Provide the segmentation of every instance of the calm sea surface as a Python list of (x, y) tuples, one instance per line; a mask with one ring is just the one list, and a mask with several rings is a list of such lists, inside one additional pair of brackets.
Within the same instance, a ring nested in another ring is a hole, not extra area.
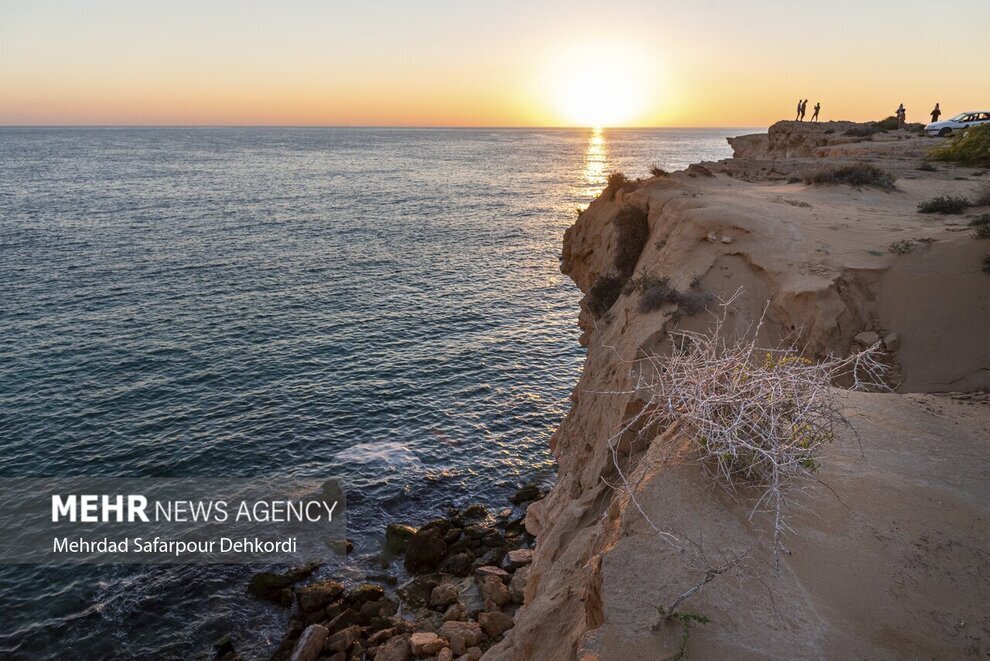
[[(389, 520), (423, 521), (450, 503), (502, 505), (507, 494), (528, 479), (552, 482), (553, 464), (546, 442), (565, 411), (583, 359), (575, 324), (580, 294), (558, 270), (562, 234), (614, 169), (642, 177), (653, 162), (670, 169), (730, 156), (724, 138), (752, 130), (616, 130), (208, 129), (0, 129), (0, 476), (343, 476), (348, 490), (348, 532), (357, 547), (348, 567), (325, 567), (325, 574), (359, 579)], [(188, 657), (208, 654), (212, 638), (229, 632), (244, 655), (261, 657), (279, 642), (287, 613), (244, 596), (251, 567), (0, 567), (0, 656), (41, 658)]]

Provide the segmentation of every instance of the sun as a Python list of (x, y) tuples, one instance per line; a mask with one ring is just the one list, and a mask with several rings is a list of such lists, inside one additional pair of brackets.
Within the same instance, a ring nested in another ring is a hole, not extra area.
[(631, 49), (617, 44), (600, 43), (592, 45), (586, 45), (561, 53), (553, 59), (548, 73), (547, 90), (554, 115), (570, 125), (599, 128), (622, 126), (634, 120), (644, 112), (648, 95), (654, 82)]

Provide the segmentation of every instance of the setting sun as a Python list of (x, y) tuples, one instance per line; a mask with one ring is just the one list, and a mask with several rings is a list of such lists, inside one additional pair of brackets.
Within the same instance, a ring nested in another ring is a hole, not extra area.
[(642, 64), (644, 57), (630, 48), (607, 43), (585, 45), (564, 53), (551, 60), (546, 88), (549, 96), (548, 103), (553, 113), (568, 125), (595, 127), (613, 127), (630, 123), (647, 110), (650, 102), (648, 94), (654, 87), (655, 72)]

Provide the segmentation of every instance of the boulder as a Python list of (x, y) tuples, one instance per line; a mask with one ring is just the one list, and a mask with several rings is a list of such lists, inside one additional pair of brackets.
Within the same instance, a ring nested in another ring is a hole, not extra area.
[(406, 635), (402, 635), (393, 637), (379, 647), (374, 657), (375, 661), (408, 661), (411, 657), (410, 640), (410, 636)]
[(457, 585), (450, 583), (441, 583), (432, 590), (430, 598), (430, 606), (437, 609), (446, 607), (458, 601), (459, 591)]
[(331, 620), (327, 625), (328, 629), (332, 632), (340, 631), (356, 624), (360, 624), (361, 620), (360, 614), (355, 610), (348, 608)]
[(858, 334), (853, 338), (855, 342), (867, 348), (877, 343), (880, 339), (878, 333), (871, 331), (865, 331)]
[(384, 589), (380, 586), (372, 584), (362, 584), (349, 592), (346, 598), (347, 603), (353, 607), (358, 608), (366, 602), (380, 600), (384, 595)]
[(514, 626), (514, 622), (513, 618), (499, 611), (481, 613), (478, 618), (479, 623), (483, 631), (493, 640), (498, 640), (502, 635), (506, 631)]
[(475, 580), (469, 577), (462, 580), (459, 585), (460, 599), (459, 603), (463, 606), (464, 614), (468, 617), (474, 617), (485, 608), (485, 601)]
[[(478, 623), (471, 621), (450, 621), (443, 624), (439, 630), (439, 635), (451, 641), (451, 647), (454, 648), (453, 641), (455, 637), (461, 639), (466, 647), (476, 646), (480, 644), (482, 637), (482, 631), (481, 627)], [(455, 649), (453, 650), (459, 654), (463, 654), (467, 650), (466, 649), (459, 652)]]
[(480, 587), (481, 593), (485, 601), (486, 610), (492, 610), (499, 609), (507, 604), (511, 601), (511, 594), (502, 579), (496, 576), (488, 575), (481, 579), (482, 582)]
[(488, 517), (488, 510), (483, 504), (474, 504), (463, 510), (462, 516), (466, 519), (484, 519)]
[(315, 661), (321, 654), (329, 633), (327, 628), (319, 624), (314, 624), (309, 626), (304, 630), (296, 644), (290, 657), (290, 661)]
[(891, 352), (895, 351), (899, 348), (900, 344), (900, 340), (899, 335), (895, 332), (891, 332), (884, 336), (883, 341), (886, 350)]
[(257, 598), (279, 604), (283, 606), (291, 606), (291, 586), (309, 577), (320, 566), (317, 562), (302, 567), (293, 569), (283, 574), (268, 572), (261, 572), (252, 576), (247, 587), (248, 593)]
[(405, 553), (408, 542), (416, 533), (417, 529), (411, 526), (393, 523), (387, 525), (385, 533), (385, 545), (386, 549), (394, 553)]
[(528, 565), (517, 570), (510, 581), (509, 586), (509, 591), (513, 602), (520, 604), (524, 602), (525, 591), (530, 569)]
[(447, 546), (442, 537), (444, 532), (439, 527), (425, 528), (413, 534), (408, 543), (404, 563), (406, 570), (413, 573), (426, 573), (436, 571), (447, 554)]
[(466, 550), (449, 555), (440, 566), (441, 571), (460, 577), (464, 577), (470, 575), (475, 559), (472, 553)]
[(309, 613), (324, 609), (343, 594), (345, 590), (344, 586), (339, 582), (328, 580), (305, 586), (296, 590), (296, 599), (299, 609), (303, 613)]
[(329, 636), (326, 640), (324, 647), (328, 652), (344, 652), (350, 648), (354, 642), (359, 640), (361, 636), (361, 626), (354, 625), (343, 629)]
[(494, 576), (501, 580), (506, 580), (509, 576), (509, 572), (494, 566), (489, 565), (478, 567), (475, 572), (480, 578), (484, 578), (488, 576)]
[(450, 648), (442, 648), (437, 656), (437, 661), (453, 661), (453, 653)]
[(535, 484), (529, 484), (516, 491), (510, 498), (510, 502), (517, 505), (521, 504), (525, 502), (538, 500), (542, 498), (543, 494), (539, 487)]
[(502, 561), (502, 567), (510, 571), (531, 563), (533, 559), (533, 549), (520, 548), (508, 552), (504, 557)]
[(404, 604), (412, 608), (422, 608), (429, 605), (429, 599), (434, 588), (441, 583), (441, 579), (435, 575), (424, 575), (414, 577), (397, 588), (397, 593)]
[(378, 646), (390, 639), (398, 634), (398, 629), (393, 627), (381, 630), (369, 636), (367, 642), (369, 646)]
[(411, 635), (409, 643), (414, 656), (424, 656), (436, 654), (442, 649), (447, 646), (447, 641), (439, 637), (436, 633), (430, 632), (416, 632)]
[(463, 619), (467, 612), (464, 606), (459, 603), (454, 603), (448, 607), (443, 616), (443, 622), (452, 621), (458, 621)]

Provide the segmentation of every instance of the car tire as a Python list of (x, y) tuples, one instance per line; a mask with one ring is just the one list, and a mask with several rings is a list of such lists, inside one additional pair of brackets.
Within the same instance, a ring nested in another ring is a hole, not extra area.
[(938, 132), (938, 137), (946, 137), (950, 135), (952, 131), (952, 129), (947, 127), (942, 129)]

